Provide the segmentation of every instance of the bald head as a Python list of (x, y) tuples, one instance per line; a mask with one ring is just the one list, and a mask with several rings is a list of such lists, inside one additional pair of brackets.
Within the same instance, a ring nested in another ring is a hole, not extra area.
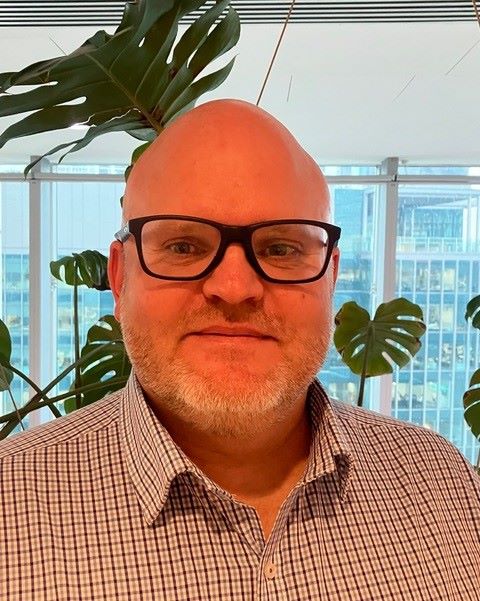
[[(124, 203), (124, 219), (163, 211), (162, 204), (173, 198), (179, 202), (179, 212), (192, 215), (189, 205), (192, 200), (233, 208), (235, 204), (241, 210), (242, 199), (251, 198), (270, 200), (276, 198), (284, 213), (298, 198), (318, 203), (323, 213), (328, 212), (329, 197), (326, 181), (320, 169), (285, 127), (267, 112), (245, 101), (227, 99), (212, 101), (199, 106), (181, 116), (168, 126), (136, 163), (128, 179)], [(285, 213), (278, 218), (290, 216)]]
[[(110, 248), (109, 281), (115, 297), (115, 315), (120, 321), (125, 342), (134, 371), (161, 419), (180, 426), (189, 441), (195, 428), (216, 436), (221, 440), (258, 438), (259, 432), (269, 431), (280, 423), (296, 423), (292, 407), (303, 404), (309, 384), (326, 356), (332, 319), (331, 302), (336, 277), (339, 253), (327, 236), (330, 228), (300, 227), (291, 223), (302, 220), (329, 221), (329, 193), (321, 171), (284, 126), (264, 111), (244, 101), (226, 100), (205, 103), (176, 119), (144, 153), (129, 174), (124, 211), (125, 220), (156, 215), (169, 216), (166, 220), (149, 219), (137, 221), (123, 244), (115, 240)], [(188, 217), (234, 228), (193, 227)], [(284, 223), (277, 228), (241, 227), (278, 220)], [(250, 331), (238, 334), (239, 328), (246, 328)], [(172, 215), (188, 219), (173, 220)]]

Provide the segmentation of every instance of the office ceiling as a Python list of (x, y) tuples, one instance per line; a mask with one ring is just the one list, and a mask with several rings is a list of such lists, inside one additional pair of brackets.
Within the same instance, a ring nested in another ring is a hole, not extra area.
[[(300, 2), (287, 29), (260, 105), (284, 123), (318, 162), (331, 164), (341, 162), (362, 163), (377, 162), (390, 155), (413, 162), (480, 164), (480, 28), (475, 19), (471, 2), (444, 1), (425, 2)], [(55, 1), (0, 3), (0, 72), (17, 70), (33, 62), (70, 52), (100, 28), (113, 32), (119, 17), (121, 2)], [(282, 28), (290, 2), (254, 2), (238, 1), (233, 3), (242, 18), (241, 38), (237, 46), (214, 65), (225, 64), (231, 56), (236, 56), (235, 66), (227, 81), (217, 90), (203, 97), (200, 103), (215, 98), (240, 98), (255, 103)], [(71, 156), (68, 162), (128, 162), (131, 152), (138, 142), (127, 135), (118, 133), (101, 137), (87, 148)], [(79, 136), (78, 130), (39, 135), (10, 142), (0, 151), (0, 164), (13, 161), (25, 162), (28, 156), (40, 154), (57, 144)], [(0, 132), (15, 120), (0, 118)], [(367, 22), (374, 14), (378, 21), (387, 19), (393, 22)], [(88, 15), (91, 20), (87, 26), (81, 21)]]
[[(413, 22), (436, 21), (472, 21), (476, 19), (472, 0), (429, 0), (425, 1), (405, 0), (360, 0), (319, 2), (314, 0), (297, 0), (291, 18), (291, 22), (306, 23), (352, 22)], [(123, 10), (124, 2), (116, 0), (45, 0), (41, 2), (29, 0), (3, 0), (0, 5), (0, 26), (83, 26), (87, 25), (102, 26), (118, 25)], [(232, 4), (238, 12), (243, 23), (277, 23), (285, 21), (292, 0), (232, 0)], [(202, 11), (198, 10), (186, 16), (183, 23), (191, 22)], [(208, 0), (206, 6), (213, 4), (212, 0)]]

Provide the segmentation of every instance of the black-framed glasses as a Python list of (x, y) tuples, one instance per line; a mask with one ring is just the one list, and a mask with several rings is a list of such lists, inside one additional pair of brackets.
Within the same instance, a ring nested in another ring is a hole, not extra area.
[(123, 244), (131, 234), (134, 238), (140, 263), (144, 271), (150, 276), (166, 280), (179, 280), (184, 281), (201, 279), (213, 271), (221, 262), (228, 246), (233, 243), (241, 243), (250, 266), (266, 281), (277, 283), (307, 283), (320, 279), (327, 269), (333, 250), (339, 241), (341, 230), (338, 226), (318, 221), (301, 219), (290, 219), (266, 221), (243, 226), (226, 225), (213, 221), (196, 217), (175, 215), (153, 215), (129, 220), (114, 237)]

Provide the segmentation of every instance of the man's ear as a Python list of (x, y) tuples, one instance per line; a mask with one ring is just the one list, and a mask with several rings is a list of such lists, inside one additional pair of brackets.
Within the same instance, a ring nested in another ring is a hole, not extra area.
[(333, 287), (334, 289), (337, 281), (339, 267), (340, 255), (340, 251), (338, 247), (335, 247), (332, 252), (332, 256), (331, 260), (333, 267)]
[(114, 299), (115, 306), (114, 309), (114, 315), (117, 320), (119, 320), (119, 312), (120, 296), (124, 279), (124, 254), (123, 245), (118, 241), (113, 241), (110, 246), (110, 250), (108, 262), (108, 277), (110, 286)]

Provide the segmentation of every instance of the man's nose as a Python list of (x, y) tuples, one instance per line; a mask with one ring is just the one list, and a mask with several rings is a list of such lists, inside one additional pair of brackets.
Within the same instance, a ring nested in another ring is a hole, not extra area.
[(240, 244), (231, 244), (226, 250), (221, 262), (205, 279), (203, 286), (204, 295), (212, 300), (215, 296), (230, 304), (238, 304), (247, 300), (254, 301), (258, 301), (263, 297), (264, 291), (264, 280), (256, 272), (248, 261), (243, 248)]

